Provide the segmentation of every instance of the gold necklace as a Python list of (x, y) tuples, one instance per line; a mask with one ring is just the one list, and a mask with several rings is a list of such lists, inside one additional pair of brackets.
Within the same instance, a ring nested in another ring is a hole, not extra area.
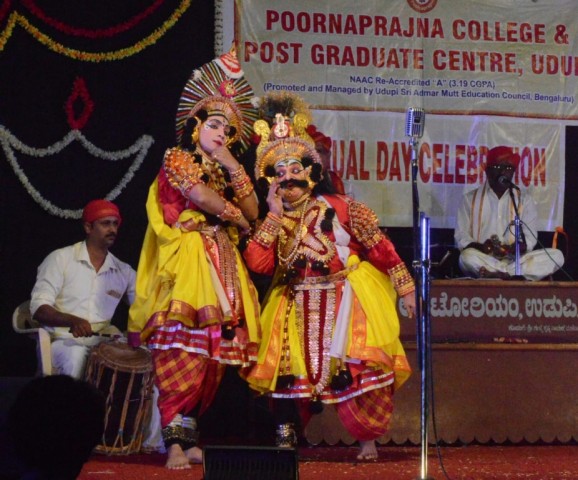
[(309, 197), (306, 198), (300, 213), (299, 223), (294, 243), (289, 252), (287, 256), (282, 256), (282, 248), (286, 243), (286, 241), (278, 242), (277, 247), (277, 255), (279, 260), (282, 265), (286, 266), (293, 262), (294, 259), (298, 252), (301, 241), (307, 230), (306, 226), (304, 224), (304, 220), (307, 209), (309, 202)]
[(226, 182), (223, 170), (218, 162), (214, 160), (201, 148), (198, 145), (194, 153), (200, 154), (203, 160), (201, 168), (209, 177), (210, 181), (207, 186), (218, 193), (223, 197), (223, 192), (226, 186)]

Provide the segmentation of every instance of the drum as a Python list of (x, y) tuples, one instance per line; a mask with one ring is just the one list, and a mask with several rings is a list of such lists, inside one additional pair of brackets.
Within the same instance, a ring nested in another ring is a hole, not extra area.
[(105, 395), (106, 400), (105, 426), (101, 443), (95, 448), (96, 452), (112, 455), (117, 455), (135, 453), (140, 451), (144, 434), (151, 415), (153, 382), (153, 367), (151, 353), (143, 348), (134, 348), (124, 343), (114, 342), (104, 342), (92, 348), (88, 359), (85, 377), (86, 381), (93, 385)]

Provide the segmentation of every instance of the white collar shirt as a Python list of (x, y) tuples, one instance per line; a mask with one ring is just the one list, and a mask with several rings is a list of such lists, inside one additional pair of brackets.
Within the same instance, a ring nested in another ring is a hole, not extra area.
[(98, 272), (91, 263), (85, 241), (53, 251), (47, 256), (38, 269), (37, 278), (31, 297), (31, 311), (33, 315), (41, 305), (49, 305), (62, 312), (72, 314), (95, 324), (103, 322), (109, 323), (120, 301), (124, 298), (129, 305), (134, 301), (135, 291), (135, 270), (129, 265), (121, 261), (108, 251), (104, 263)]

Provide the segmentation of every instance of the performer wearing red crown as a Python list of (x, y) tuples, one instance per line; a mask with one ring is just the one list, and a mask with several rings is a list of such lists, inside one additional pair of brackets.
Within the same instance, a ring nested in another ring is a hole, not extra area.
[(294, 446), (297, 439), (290, 404), (298, 402), (303, 423), (326, 404), (334, 404), (344, 426), (360, 443), (359, 460), (369, 460), (377, 458), (375, 440), (386, 432), (393, 408), (392, 393), (403, 384), (410, 374), (410, 368), (399, 338), (399, 321), (396, 311), (396, 295), (402, 297), (406, 309), (413, 315), (415, 304), (413, 279), (391, 243), (379, 228), (376, 216), (367, 206), (344, 195), (327, 194), (323, 168), (313, 141), (306, 131), (308, 124), (307, 115), (297, 114), (290, 119), (279, 114), (271, 128), (263, 119), (255, 123), (255, 131), (262, 137), (257, 152), (255, 175), (261, 185), (264, 176), (270, 184), (267, 196), (269, 212), (247, 246), (244, 256), (250, 269), (263, 274), (274, 274), (273, 283), (265, 299), (261, 316), (263, 335), (257, 363), (246, 377), (252, 388), (273, 398), (277, 428), (276, 441), (278, 446)]
[(146, 207), (149, 221), (137, 273), (136, 298), (129, 315), (129, 339), (134, 346), (143, 341), (153, 353), (163, 437), (168, 453), (167, 467), (171, 469), (190, 468), (190, 463), (202, 461), (202, 452), (196, 445), (198, 437), (196, 419), (212, 402), (227, 364), (247, 368), (256, 360), (258, 333), (258, 298), (236, 246), (239, 236), (258, 215), (258, 206), (252, 183), (234, 155), (234, 147), (246, 145), (256, 113), (251, 102), (253, 93), (243, 76), (234, 54), (226, 54), (195, 71), (185, 86), (177, 114), (178, 146), (166, 151), (160, 173), (150, 188)]

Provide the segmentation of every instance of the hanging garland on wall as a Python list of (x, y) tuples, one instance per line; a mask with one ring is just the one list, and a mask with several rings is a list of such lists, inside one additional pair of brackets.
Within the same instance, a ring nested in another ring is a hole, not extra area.
[(223, 0), (215, 0), (215, 10), (214, 33), (214, 52), (216, 57), (220, 56), (223, 52), (224, 30), (224, 11)]
[(20, 165), (14, 151), (40, 159), (49, 159), (57, 155), (74, 141), (79, 142), (93, 157), (109, 161), (118, 161), (136, 155), (131, 165), (113, 189), (106, 194), (104, 198), (111, 201), (117, 198), (133, 177), (142, 164), (151, 146), (154, 142), (153, 138), (147, 135), (141, 136), (134, 144), (123, 150), (107, 151), (99, 148), (92, 143), (78, 130), (72, 130), (61, 140), (45, 148), (37, 148), (24, 144), (6, 128), (0, 124), (0, 143), (8, 161), (18, 178), (26, 190), (39, 205), (50, 214), (67, 219), (79, 219), (82, 215), (82, 209), (68, 209), (60, 208), (51, 201), (45, 198), (30, 182), (28, 177)]
[(154, 13), (167, 0), (157, 0), (143, 11), (136, 14), (128, 20), (114, 26), (100, 29), (88, 29), (66, 24), (49, 16), (36, 4), (34, 0), (20, 0), (20, 4), (29, 10), (30, 13), (48, 25), (60, 32), (68, 35), (93, 39), (106, 38), (113, 37), (130, 30), (137, 26)]
[[(16, 26), (20, 26), (36, 40), (54, 52), (80, 61), (93, 62), (99, 62), (120, 60), (134, 55), (153, 45), (167, 33), (174, 26), (191, 5), (192, 0), (181, 0), (180, 4), (162, 24), (149, 35), (136, 42), (131, 46), (107, 52), (92, 52), (77, 50), (56, 41), (31, 23), (27, 17), (16, 11), (10, 13), (4, 29), (0, 34), (0, 53), (5, 48)], [(153, 12), (163, 2), (157, 2), (141, 13), (136, 15), (129, 21), (106, 29), (95, 30), (77, 29), (56, 21), (44, 15), (42, 11), (35, 7), (31, 10), (38, 18), (52, 22), (47, 24), (65, 34), (80, 36), (91, 38), (112, 37), (134, 27)], [(30, 10), (34, 4), (27, 1), (27, 6)], [(1, 7), (6, 10), (8, 2)]]
[[(62, 140), (44, 148), (36, 148), (25, 144), (10, 132), (8, 128), (0, 125), (0, 143), (7, 159), (17, 177), (31, 197), (45, 210), (52, 215), (67, 219), (79, 219), (82, 215), (82, 209), (64, 209), (47, 199), (33, 186), (17, 158), (15, 152), (19, 152), (30, 157), (49, 160), (55, 157), (73, 142), (79, 142), (92, 157), (108, 161), (119, 161), (136, 155), (131, 165), (112, 190), (103, 197), (111, 201), (117, 198), (132, 179), (144, 161), (154, 141), (151, 136), (143, 135), (132, 145), (125, 149), (114, 151), (107, 151), (98, 147), (88, 140), (80, 131), (86, 124), (94, 109), (94, 105), (87, 88), (86, 83), (82, 77), (77, 77), (74, 82), (72, 91), (65, 103), (64, 108), (68, 123), (72, 129)], [(75, 113), (75, 104), (82, 107), (78, 109), (79, 113)]]

